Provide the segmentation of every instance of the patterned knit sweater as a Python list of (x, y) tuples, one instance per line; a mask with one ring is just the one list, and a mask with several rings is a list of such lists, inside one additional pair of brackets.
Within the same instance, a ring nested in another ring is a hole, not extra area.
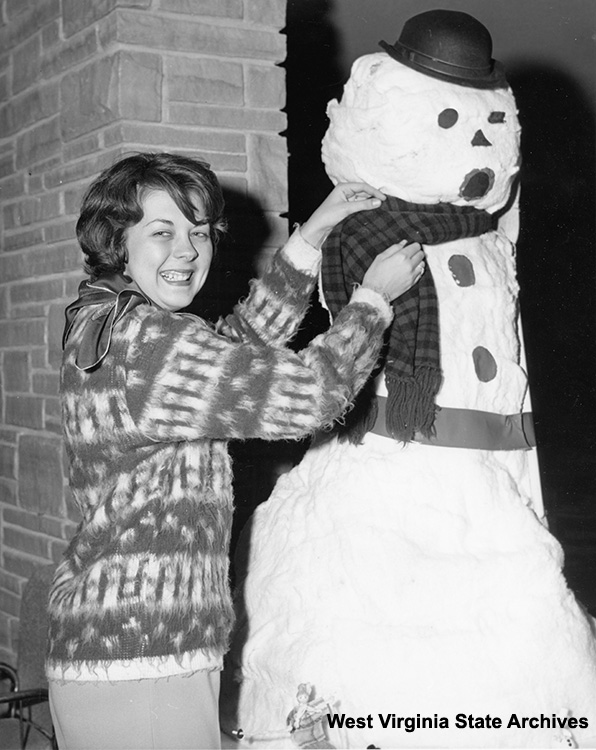
[(47, 668), (49, 679), (117, 680), (170, 675), (221, 666), (233, 620), (228, 580), (228, 550), (232, 517), (231, 467), (226, 440), (248, 438), (301, 438), (339, 417), (365, 382), (379, 354), (383, 332), (391, 320), (391, 310), (377, 293), (360, 287), (330, 329), (298, 354), (285, 347), (303, 318), (318, 270), (319, 256), (296, 232), (233, 314), (213, 326), (194, 316), (172, 313), (142, 303), (115, 324), (108, 354), (97, 369), (82, 372), (74, 363), (87, 320), (99, 310), (97, 304), (79, 310), (66, 345), (61, 376), (64, 434), (70, 465), (70, 487), (83, 518), (56, 573), (49, 603), (50, 625)]

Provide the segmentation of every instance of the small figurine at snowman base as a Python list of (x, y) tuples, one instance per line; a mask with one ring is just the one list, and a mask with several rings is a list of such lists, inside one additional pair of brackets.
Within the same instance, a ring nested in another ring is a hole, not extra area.
[(300, 683), (298, 687), (296, 696), (297, 704), (288, 714), (287, 721), (293, 740), (297, 747), (306, 748), (323, 748), (331, 749), (335, 747), (327, 739), (324, 727), (324, 719), (330, 711), (329, 703), (321, 699), (310, 700), (313, 691), (311, 683)]

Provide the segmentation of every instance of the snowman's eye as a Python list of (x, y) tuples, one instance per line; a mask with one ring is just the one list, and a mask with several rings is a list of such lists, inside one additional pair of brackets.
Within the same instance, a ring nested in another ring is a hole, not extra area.
[(438, 116), (438, 123), (441, 128), (448, 129), (454, 126), (458, 120), (459, 116), (458, 112), (454, 109), (450, 108), (445, 108)]
[(488, 118), (488, 122), (492, 124), (505, 123), (505, 112), (501, 111), (494, 111), (490, 113)]

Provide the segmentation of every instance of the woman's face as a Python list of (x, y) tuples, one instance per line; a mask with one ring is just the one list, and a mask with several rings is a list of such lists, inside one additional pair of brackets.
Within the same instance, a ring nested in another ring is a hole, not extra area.
[(208, 275), (213, 255), (213, 247), (209, 223), (201, 223), (200, 219), (204, 216), (204, 207), (196, 195), (193, 202), (197, 209), (198, 223), (194, 224), (187, 219), (167, 192), (162, 190), (153, 190), (146, 193), (141, 202), (144, 216), (139, 223), (125, 230), (125, 244), (128, 258), (125, 271), (136, 283), (144, 294), (153, 302), (164, 309), (175, 311), (188, 306), (204, 284)]

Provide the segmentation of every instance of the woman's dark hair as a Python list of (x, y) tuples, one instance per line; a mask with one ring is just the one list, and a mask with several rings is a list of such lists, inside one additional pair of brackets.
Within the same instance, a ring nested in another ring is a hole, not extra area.
[(125, 230), (141, 221), (143, 214), (141, 203), (144, 193), (149, 190), (164, 190), (169, 194), (185, 217), (194, 224), (197, 223), (197, 207), (193, 203), (193, 198), (198, 195), (205, 212), (204, 218), (209, 222), (214, 247), (225, 230), (225, 222), (223, 217), (224, 201), (220, 184), (208, 164), (195, 159), (168, 153), (139, 153), (122, 159), (104, 171), (90, 186), (83, 198), (80, 215), (76, 227), (78, 241), (86, 257), (85, 269), (93, 281), (103, 274), (123, 272), (127, 261), (124, 234)]

